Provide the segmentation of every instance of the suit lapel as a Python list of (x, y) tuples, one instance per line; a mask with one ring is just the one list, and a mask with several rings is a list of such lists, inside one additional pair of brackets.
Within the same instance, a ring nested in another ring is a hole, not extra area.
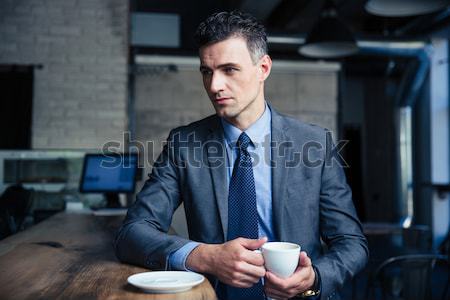
[(215, 118), (215, 122), (211, 127), (210, 132), (207, 138), (207, 145), (206, 149), (208, 158), (209, 167), (213, 183), (215, 196), (218, 208), (225, 241), (226, 241), (228, 224), (228, 192), (226, 160), (227, 158), (224, 142), (223, 130), (219, 118)]
[(282, 116), (277, 113), (273, 108), (271, 108), (272, 114), (272, 141), (271, 150), (272, 184), (272, 198), (273, 224), (275, 233), (275, 237), (277, 240), (284, 241), (283, 227), (285, 199), (285, 194), (287, 187), (288, 172), (290, 168), (286, 168), (287, 158), (289, 158), (293, 149), (293, 145), (289, 144), (289, 140), (286, 134), (287, 128)]

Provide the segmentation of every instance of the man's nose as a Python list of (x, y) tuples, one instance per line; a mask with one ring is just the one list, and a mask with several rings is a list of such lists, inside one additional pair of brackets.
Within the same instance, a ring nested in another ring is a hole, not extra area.
[(224, 77), (217, 73), (215, 73), (211, 76), (210, 87), (210, 91), (214, 93), (217, 93), (224, 90), (224, 88), (225, 82)]

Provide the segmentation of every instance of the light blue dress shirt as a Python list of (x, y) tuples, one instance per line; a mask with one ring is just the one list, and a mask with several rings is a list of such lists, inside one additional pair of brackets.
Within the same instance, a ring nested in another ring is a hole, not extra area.
[[(270, 149), (271, 135), (271, 112), (269, 107), (266, 103), (264, 114), (244, 132), (250, 137), (252, 144), (248, 148), (253, 160), (253, 172), (255, 181), (255, 185), (259, 226), (258, 225), (259, 237), (267, 236), (268, 241), (274, 241), (274, 236), (272, 210), (272, 177), (270, 163), (271, 147)], [(223, 119), (221, 119), (224, 132), (227, 156), (228, 184), (231, 178), (234, 164), (238, 153), (235, 145), (242, 131), (230, 123)], [(200, 243), (192, 241), (187, 244), (173, 253), (169, 257), (169, 262), (171, 270), (187, 270), (185, 263), (187, 258), (191, 251), (197, 247)]]

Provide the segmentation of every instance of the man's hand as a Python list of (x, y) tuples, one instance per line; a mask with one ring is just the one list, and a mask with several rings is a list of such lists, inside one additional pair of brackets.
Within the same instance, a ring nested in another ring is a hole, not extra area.
[(264, 265), (264, 260), (261, 254), (253, 251), (261, 247), (267, 240), (265, 237), (257, 240), (253, 239), (238, 238), (223, 244), (201, 244), (190, 253), (186, 261), (186, 266), (192, 270), (215, 275), (221, 282), (236, 287), (247, 288), (252, 286), (265, 276), (266, 272)]
[(276, 299), (287, 299), (291, 298), (304, 291), (310, 289), (314, 285), (315, 275), (310, 258), (307, 256), (306, 252), (302, 251), (299, 258), (299, 264), (295, 272), (288, 278), (281, 278), (272, 273), (268, 271), (266, 273), (264, 286), (266, 295), (269, 297)]

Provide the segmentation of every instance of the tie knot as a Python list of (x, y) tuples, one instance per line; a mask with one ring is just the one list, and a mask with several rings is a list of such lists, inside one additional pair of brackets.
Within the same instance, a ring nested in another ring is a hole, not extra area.
[(251, 142), (251, 140), (249, 136), (244, 132), (242, 132), (237, 142), (238, 147), (242, 150), (247, 150), (247, 148)]

